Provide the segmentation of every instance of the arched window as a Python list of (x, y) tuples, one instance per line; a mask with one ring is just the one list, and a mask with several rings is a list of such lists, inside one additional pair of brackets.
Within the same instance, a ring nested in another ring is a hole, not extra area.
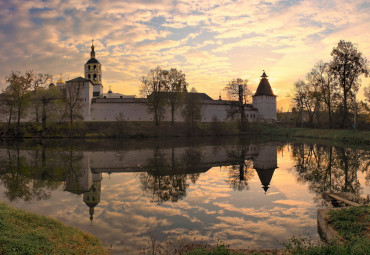
[(96, 65), (94, 65), (94, 70), (96, 70)]
[(94, 80), (97, 80), (97, 75), (95, 73), (93, 76)]
[(88, 74), (88, 79), (91, 79), (91, 74)]
[(90, 70), (90, 65), (88, 65), (88, 70)]

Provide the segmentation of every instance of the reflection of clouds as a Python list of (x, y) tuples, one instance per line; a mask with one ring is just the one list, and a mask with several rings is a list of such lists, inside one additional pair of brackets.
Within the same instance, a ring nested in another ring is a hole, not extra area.
[(309, 206), (310, 204), (311, 203), (302, 202), (304, 201), (288, 200), (276, 200), (278, 201), (274, 201), (274, 203), (282, 204), (292, 206)]
[[(266, 196), (262, 191), (260, 181), (256, 173), (249, 183), (250, 191), (234, 192), (225, 182), (228, 177), (228, 167), (215, 167), (202, 174), (195, 184), (190, 183), (187, 192), (187, 196), (176, 203), (164, 203), (160, 205), (150, 202), (150, 198), (144, 195), (139, 183), (137, 173), (114, 173), (109, 177), (104, 173), (102, 183), (101, 202), (95, 208), (94, 221), (90, 227), (88, 207), (82, 202), (82, 196), (76, 195), (61, 191), (53, 191), (51, 200), (43, 201), (38, 201), (31, 205), (31, 210), (47, 215), (51, 215), (64, 222), (96, 235), (105, 243), (113, 246), (113, 251), (118, 254), (124, 253), (135, 254), (140, 248), (147, 247), (151, 237), (160, 243), (170, 239), (182, 238), (186, 240), (201, 240), (212, 243), (219, 239), (236, 248), (248, 247), (276, 247), (280, 241), (285, 241), (293, 235), (306, 234), (314, 234), (316, 230), (316, 215), (312, 212), (316, 209), (310, 204), (311, 196), (304, 188), (300, 189), (295, 179), (290, 177), (285, 168), (280, 167), (273, 177), (271, 184), (271, 196)], [(292, 190), (301, 190), (304, 194), (297, 197)], [(288, 177), (290, 184), (281, 176)], [(17, 205), (23, 206), (21, 202)]]

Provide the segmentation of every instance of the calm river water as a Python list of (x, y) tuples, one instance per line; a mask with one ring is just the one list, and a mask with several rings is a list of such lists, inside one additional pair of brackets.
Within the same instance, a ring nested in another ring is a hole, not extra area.
[(113, 252), (119, 254), (133, 254), (149, 252), (152, 247), (167, 247), (188, 241), (212, 244), (223, 242), (234, 248), (278, 248), (291, 237), (317, 237), (316, 209), (323, 206), (321, 193), (345, 191), (364, 196), (370, 194), (370, 168), (370, 152), (357, 149), (343, 148), (326, 145), (276, 142), (260, 142), (248, 139), (178, 139), (164, 140), (104, 140), (82, 141), (55, 140), (34, 144), (30, 142), (22, 143), (0, 143), (0, 200), (29, 211), (53, 217), (65, 223), (95, 235), (112, 248)]

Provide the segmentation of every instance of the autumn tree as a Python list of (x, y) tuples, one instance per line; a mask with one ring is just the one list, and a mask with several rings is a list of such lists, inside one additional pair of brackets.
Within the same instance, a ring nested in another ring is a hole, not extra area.
[(157, 127), (159, 125), (164, 111), (165, 103), (165, 96), (164, 92), (168, 91), (168, 71), (162, 69), (161, 67), (157, 66), (156, 68), (149, 71), (149, 73), (141, 78), (140, 95), (147, 98), (147, 102), (150, 112), (153, 112), (154, 116), (154, 121)]
[(238, 118), (240, 122), (240, 126), (241, 130), (244, 130), (246, 126), (246, 122), (247, 120), (245, 115), (245, 111), (247, 99), (250, 94), (250, 91), (248, 87), (248, 80), (246, 79), (244, 80), (240, 78), (238, 78), (229, 82), (224, 89), (227, 93), (228, 99), (230, 100), (230, 104), (228, 108), (227, 113), (228, 117), (232, 119)]
[(172, 126), (174, 123), (174, 118), (175, 112), (179, 107), (182, 103), (184, 99), (184, 94), (187, 90), (187, 85), (188, 85), (185, 79), (185, 74), (183, 74), (181, 70), (179, 71), (175, 68), (171, 68), (168, 73), (168, 77), (167, 75), (168, 81), (168, 102), (170, 106), (171, 110), (171, 120)]
[(342, 91), (342, 95), (343, 117), (341, 123), (341, 127), (344, 127), (348, 118), (348, 102), (349, 98), (357, 93), (360, 86), (360, 82), (359, 77), (363, 74), (368, 75), (367, 59), (363, 57), (361, 52), (359, 52), (356, 46), (351, 42), (341, 40), (338, 44), (338, 46), (332, 50), (331, 55), (334, 57), (330, 64), (330, 69), (334, 76), (337, 80)]
[(0, 108), (2, 113), (6, 115), (8, 126), (9, 129), (10, 125), (13, 115), (15, 111), (15, 97), (11, 87), (9, 86), (5, 88), (0, 96)]
[(33, 71), (26, 71), (24, 75), (17, 71), (16, 72), (12, 71), (6, 80), (9, 84), (7, 88), (6, 87), (7, 94), (12, 102), (12, 108), (13, 106), (15, 111), (17, 122), (17, 130), (19, 130), (20, 124), (20, 120), (30, 102), (30, 91), (34, 78)]

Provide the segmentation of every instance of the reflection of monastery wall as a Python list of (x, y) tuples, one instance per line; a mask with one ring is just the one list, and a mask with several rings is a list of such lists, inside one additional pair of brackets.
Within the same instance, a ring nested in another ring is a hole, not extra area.
[[(171, 168), (173, 162), (178, 165), (184, 164), (182, 163), (187, 160), (186, 152), (195, 148), (189, 147), (182, 147), (178, 148), (174, 148), (160, 149), (156, 155), (155, 150), (151, 149), (134, 150), (110, 152), (105, 151), (97, 152), (90, 152), (91, 167), (94, 173), (101, 172), (139, 172), (151, 170), (151, 163), (155, 157), (163, 162), (166, 167)], [(196, 149), (200, 156), (199, 169), (197, 170), (204, 172), (214, 166), (230, 165), (230, 159), (228, 158), (227, 151), (235, 147), (231, 146), (224, 146), (220, 147), (208, 146), (202, 146), (200, 150)], [(246, 159), (250, 159), (254, 157), (258, 154), (258, 147), (255, 145), (249, 145), (247, 148)], [(187, 171), (190, 169), (185, 169), (183, 170)]]

